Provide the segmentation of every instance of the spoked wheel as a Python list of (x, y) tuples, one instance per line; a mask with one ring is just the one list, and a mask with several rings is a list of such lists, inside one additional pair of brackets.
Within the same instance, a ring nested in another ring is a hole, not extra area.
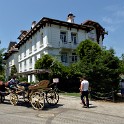
[(13, 105), (17, 105), (18, 101), (18, 95), (13, 93), (10, 93), (10, 103)]
[(36, 92), (32, 93), (30, 97), (30, 101), (32, 106), (35, 110), (42, 110), (44, 107), (45, 102), (44, 97), (44, 93), (39, 92)]
[(57, 104), (59, 100), (59, 94), (53, 90), (50, 90), (46, 92), (46, 100), (48, 104), (53, 106)]

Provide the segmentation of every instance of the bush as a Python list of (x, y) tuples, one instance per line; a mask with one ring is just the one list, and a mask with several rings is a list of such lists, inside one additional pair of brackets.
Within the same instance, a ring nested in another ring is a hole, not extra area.
[(2, 75), (0, 75), (0, 79), (1, 81), (5, 81), (5, 77)]

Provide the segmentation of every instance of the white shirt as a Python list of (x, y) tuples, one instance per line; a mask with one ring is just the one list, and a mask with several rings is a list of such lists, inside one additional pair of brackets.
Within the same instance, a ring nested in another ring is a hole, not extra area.
[(81, 83), (82, 87), (83, 85), (82, 91), (88, 91), (89, 86), (89, 82), (87, 80), (83, 80)]
[(124, 88), (124, 82), (120, 82), (121, 89), (122, 88)]
[(11, 85), (15, 84), (15, 79), (12, 78), (9, 82), (10, 86)]

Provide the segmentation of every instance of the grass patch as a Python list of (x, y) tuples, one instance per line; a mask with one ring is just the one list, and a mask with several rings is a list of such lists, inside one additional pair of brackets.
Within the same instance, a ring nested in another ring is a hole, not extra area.
[(70, 93), (64, 92), (66, 93), (61, 93), (59, 94), (70, 96), (80, 97), (80, 93)]

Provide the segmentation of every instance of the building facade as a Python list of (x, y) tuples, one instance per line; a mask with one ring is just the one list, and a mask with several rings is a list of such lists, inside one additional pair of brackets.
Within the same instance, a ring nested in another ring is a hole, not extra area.
[[(90, 20), (85, 21), (84, 23), (78, 24), (74, 23), (74, 17), (75, 17), (71, 12), (67, 17), (67, 21), (62, 21), (54, 19), (43, 17), (37, 24), (35, 20), (34, 22), (33, 20), (31, 28), (30, 30), (22, 30), (20, 36), (18, 37), (19, 41), (19, 42), (12, 47), (11, 50), (6, 53), (5, 57), (6, 63), (6, 67), (9, 69), (5, 72), (8, 73), (5, 75), (9, 76), (10, 74), (11, 67), (9, 63), (13, 61), (12, 65), (16, 65), (18, 72), (19, 73), (29, 71), (34, 69), (35, 62), (45, 54), (49, 54), (55, 57), (61, 62), (65, 65), (67, 66), (72, 63), (77, 61), (78, 60), (78, 56), (76, 54), (75, 50), (81, 41), (88, 39), (90, 39), (94, 42), (97, 42), (102, 48), (103, 44), (103, 41), (105, 33), (106, 33), (104, 28), (98, 23)], [(28, 80), (29, 82), (36, 81), (35, 75), (28, 75)], [(14, 50), (17, 50), (18, 48), (18, 52), (14, 52)]]

